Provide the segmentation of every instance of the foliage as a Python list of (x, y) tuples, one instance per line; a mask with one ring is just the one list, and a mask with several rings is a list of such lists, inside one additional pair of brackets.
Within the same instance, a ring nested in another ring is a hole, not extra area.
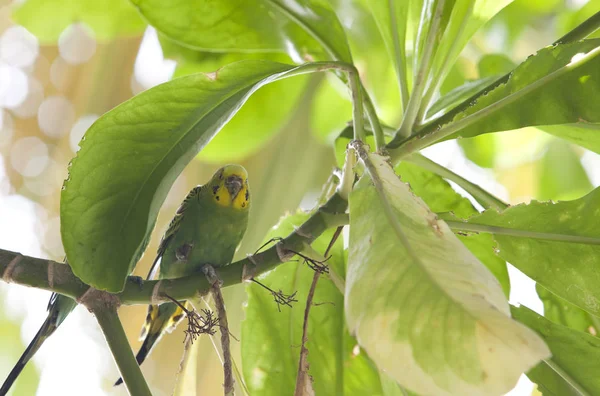
[[(591, 362), (597, 361), (600, 275), (600, 189), (594, 189), (580, 161), (582, 147), (599, 153), (600, 39), (589, 37), (600, 24), (600, 14), (571, 15), (563, 25), (572, 29), (560, 42), (545, 47), (558, 37), (553, 34), (525, 60), (505, 51), (481, 51), (475, 60), (469, 55), (498, 22), (511, 28), (509, 42), (522, 34), (516, 22), (524, 1), (444, 0), (270, 0), (184, 1), (173, 4), (155, 0), (131, 0), (139, 16), (125, 0), (111, 0), (115, 7), (71, 7), (52, 23), (46, 21), (42, 11), (61, 7), (62, 0), (29, 0), (15, 10), (15, 18), (44, 42), (54, 42), (65, 25), (75, 20), (88, 24), (102, 39), (135, 34), (144, 26), (139, 17), (159, 32), (164, 55), (177, 61), (176, 77), (138, 95), (105, 113), (86, 132), (61, 193), (61, 235), (69, 265), (82, 282), (109, 292), (120, 293), (147, 246), (160, 209), (177, 177), (197, 156), (213, 162), (241, 160), (264, 149), (306, 99), (313, 134), (330, 149), (318, 153), (344, 169), (333, 174), (316, 205), (322, 205), (335, 191), (349, 202), (349, 239), (332, 246), (328, 276), (321, 276), (309, 317), (303, 315), (313, 271), (301, 262), (283, 263), (258, 280), (273, 289), (296, 294), (299, 304), (277, 310), (270, 293), (254, 283), (247, 287), (248, 300), (241, 332), (242, 373), (246, 386), (253, 395), (294, 394), (301, 344), (306, 347), (315, 394), (437, 394), (500, 395), (512, 389), (523, 372), (546, 394), (594, 394), (600, 390)], [(537, 154), (534, 196), (541, 200), (570, 199), (559, 202), (537, 200), (512, 206), (433, 161), (424, 163), (417, 151), (444, 140), (458, 139), (468, 159), (490, 169), (508, 152), (499, 133), (518, 141), (527, 133), (506, 131), (537, 126), (546, 134)], [(507, 261), (535, 280), (546, 311), (544, 318), (523, 307), (510, 308)], [(309, 217), (300, 213), (286, 217), (265, 239), (293, 234)], [(300, 253), (323, 255), (333, 234), (329, 231)], [(555, 4), (527, 8), (536, 18), (561, 9)], [(272, 167), (291, 166), (285, 158), (262, 158)], [(308, 319), (308, 341), (302, 340), (302, 326)], [(469, 198), (459, 195), (448, 180), (461, 187)], [(297, 200), (311, 192), (301, 186)]]

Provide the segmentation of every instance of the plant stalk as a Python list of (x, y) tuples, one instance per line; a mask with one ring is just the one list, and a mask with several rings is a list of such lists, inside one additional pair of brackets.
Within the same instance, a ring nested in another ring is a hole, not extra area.
[[(395, 139), (399, 137), (405, 138), (411, 135), (413, 127), (417, 118), (422, 99), (423, 92), (426, 84), (426, 80), (429, 75), (431, 62), (435, 47), (443, 11), (444, 10), (445, 0), (438, 0), (433, 18), (427, 35), (422, 58), (420, 62), (413, 86), (411, 95), (404, 113), (403, 119), (399, 129), (397, 130)], [(423, 2), (423, 7), (427, 7), (427, 2)]]
[[(506, 83), (509, 79), (512, 72), (509, 72), (479, 91), (463, 101), (451, 110), (435, 119), (432, 120), (417, 130), (415, 134), (419, 135), (429, 133), (452, 121), (457, 115), (469, 107), (479, 97), (486, 94), (501, 85)], [(552, 45), (571, 43), (585, 38), (600, 28), (600, 11), (554, 42)]]
[(125, 332), (117, 314), (116, 308), (112, 307), (101, 307), (93, 311), (102, 330), (126, 386), (130, 395), (137, 396), (152, 396), (149, 387), (145, 380), (127, 339)]
[[(82, 303), (84, 298), (94, 292), (94, 297), (116, 299), (116, 305), (155, 304), (172, 301), (169, 296), (179, 301), (193, 299), (207, 294), (211, 287), (204, 274), (200, 273), (176, 279), (168, 279), (147, 281), (135, 276), (128, 277), (124, 290), (116, 295), (91, 288), (75, 276), (68, 265), (54, 262), (49, 260), (25, 256), (18, 253), (0, 249), (0, 269), (1, 279), (8, 283), (14, 283), (56, 292), (72, 298)], [(216, 274), (223, 282), (223, 286), (230, 286), (241, 283), (270, 270), (294, 257), (293, 252), (301, 251), (310, 244), (327, 229), (348, 224), (347, 201), (336, 193), (309, 218), (306, 222), (285, 238), (270, 248), (229, 265), (219, 269)]]
[(558, 78), (575, 68), (587, 62), (591, 59), (600, 55), (600, 48), (596, 48), (580, 58), (562, 67), (538, 80), (484, 108), (457, 121), (451, 123), (432, 132), (420, 132), (406, 139), (396, 146), (393, 141), (388, 146), (393, 146), (398, 148), (391, 148), (390, 152), (393, 164), (405, 157), (445, 138), (487, 117), (513, 103), (519, 99)]

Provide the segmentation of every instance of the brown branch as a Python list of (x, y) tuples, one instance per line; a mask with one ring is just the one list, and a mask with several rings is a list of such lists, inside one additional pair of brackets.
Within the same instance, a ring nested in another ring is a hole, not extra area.
[[(302, 339), (298, 370), (297, 379), (295, 389), (294, 396), (304, 396), (308, 394), (314, 394), (314, 391), (312, 387), (312, 377), (308, 374), (309, 366), (307, 358), (308, 356), (308, 349), (305, 347), (308, 340), (308, 322), (311, 306), (312, 306), (317, 284), (321, 274), (325, 272), (321, 270), (314, 270), (314, 274), (307, 298), (304, 315)], [(343, 226), (339, 226), (336, 230), (324, 254), (325, 258), (343, 230)]]
[[(348, 216), (345, 212), (347, 207), (347, 202), (336, 193), (326, 204), (321, 207), (300, 227), (274, 246), (264, 251), (219, 269), (216, 274), (223, 282), (223, 287), (235, 285), (266, 272), (291, 259), (294, 251), (300, 251), (306, 244), (310, 244), (327, 229), (348, 224)], [(3, 281), (51, 291), (79, 300), (90, 287), (75, 276), (68, 265), (49, 260), (31, 257), (14, 252), (0, 249), (0, 273)], [(153, 304), (170, 301), (166, 296), (168, 295), (177, 300), (188, 300), (207, 294), (210, 290), (210, 284), (202, 273), (181, 278), (147, 281), (143, 281), (138, 277), (129, 277), (123, 291), (115, 295), (120, 305)]]
[(221, 291), (220, 281), (213, 267), (207, 264), (203, 267), (203, 271), (211, 285), (211, 292), (212, 292), (218, 314), (221, 336), (221, 340), (223, 359), (224, 381), (224, 396), (234, 396), (234, 385), (235, 383), (232, 371), (233, 366), (230, 347), (229, 329), (224, 300)]

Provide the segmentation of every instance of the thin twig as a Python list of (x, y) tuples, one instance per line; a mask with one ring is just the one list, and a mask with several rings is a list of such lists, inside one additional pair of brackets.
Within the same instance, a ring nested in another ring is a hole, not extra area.
[(217, 276), (214, 269), (211, 265), (204, 265), (203, 270), (211, 286), (211, 292), (212, 292), (219, 318), (219, 323), (221, 335), (221, 339), (223, 358), (224, 380), (224, 396), (234, 396), (234, 384), (235, 382), (232, 371), (232, 360), (230, 346), (229, 328), (226, 313), (224, 300), (221, 292), (220, 281)]
[[(294, 396), (301, 396), (305, 395), (305, 391), (312, 391), (312, 379), (308, 373), (309, 367), (307, 359), (308, 351), (306, 347), (306, 343), (308, 340), (308, 321), (311, 307), (313, 304), (313, 300), (316, 289), (316, 286), (320, 276), (324, 272), (315, 270), (307, 298), (304, 315), (302, 339), (297, 378)], [(343, 226), (339, 226), (336, 230), (325, 252), (324, 256), (326, 257), (343, 230)]]
[(283, 305), (287, 306), (291, 308), (293, 303), (299, 301), (295, 297), (297, 292), (295, 291), (291, 294), (286, 294), (282, 292), (282, 290), (277, 291), (277, 292), (260, 282), (255, 279), (251, 280), (271, 293), (278, 308), (278, 311), (281, 312), (281, 306)]

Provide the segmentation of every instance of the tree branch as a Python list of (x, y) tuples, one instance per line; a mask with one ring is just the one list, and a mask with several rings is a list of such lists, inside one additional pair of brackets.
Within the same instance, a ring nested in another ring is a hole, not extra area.
[[(310, 244), (327, 229), (348, 224), (347, 202), (336, 193), (303, 224), (291, 234), (269, 249), (218, 269), (217, 274), (224, 287), (235, 285), (266, 272), (291, 259), (294, 255), (293, 251), (301, 251), (306, 244)], [(3, 281), (51, 291), (71, 297), (89, 308), (90, 299), (85, 297), (91, 292), (110, 295), (110, 293), (95, 290), (78, 279), (67, 265), (49, 260), (25, 256), (15, 252), (0, 249), (0, 274)], [(170, 301), (167, 295), (177, 300), (188, 300), (200, 295), (206, 295), (211, 287), (203, 272), (193, 275), (176, 279), (169, 279), (146, 281), (134, 276), (129, 277), (122, 292), (115, 294), (115, 304), (120, 305), (153, 304)]]

